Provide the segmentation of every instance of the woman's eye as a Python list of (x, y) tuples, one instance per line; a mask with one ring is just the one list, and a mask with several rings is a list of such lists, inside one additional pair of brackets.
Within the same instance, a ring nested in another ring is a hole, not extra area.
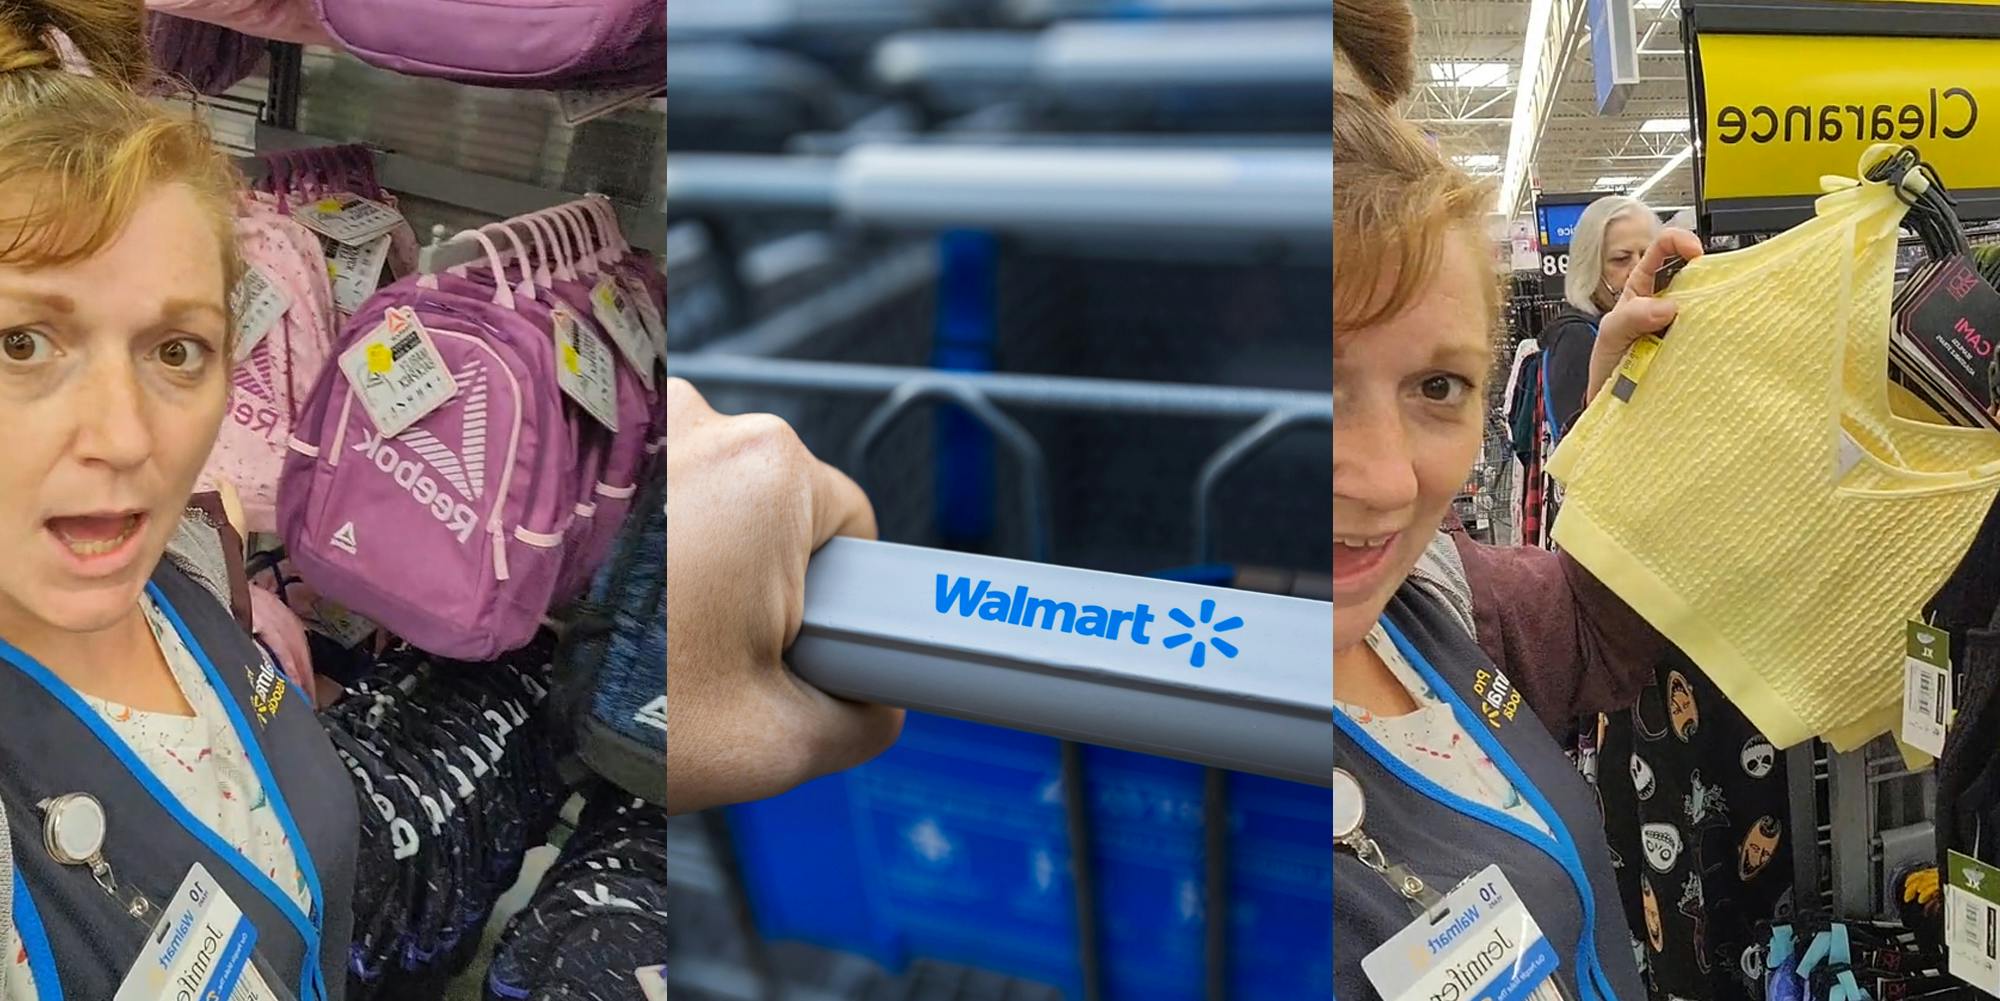
[(207, 358), (208, 349), (206, 345), (188, 338), (178, 338), (162, 344), (158, 350), (159, 359), (170, 368), (185, 370), (197, 369)]
[(10, 361), (18, 363), (27, 363), (45, 359), (50, 352), (51, 348), (46, 337), (33, 331), (15, 330), (0, 335), (0, 349)]
[(1461, 402), (1472, 389), (1470, 382), (1458, 376), (1442, 375), (1435, 375), (1427, 378), (1420, 384), (1420, 391), (1427, 401), (1447, 405), (1455, 405)]

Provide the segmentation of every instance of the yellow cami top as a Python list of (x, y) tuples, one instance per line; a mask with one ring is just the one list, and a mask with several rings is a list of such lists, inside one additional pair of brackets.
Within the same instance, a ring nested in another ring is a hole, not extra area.
[[(1905, 621), (1918, 614), (1960, 561), (2000, 488), (2000, 432), (1947, 425), (1887, 379), (1895, 248), (1905, 206), (1891, 185), (1829, 178), (1814, 219), (1748, 250), (1707, 255), (1688, 265), (1670, 287), (1679, 315), (1626, 400), (1601, 392), (1552, 456), (1548, 470), (1568, 488), (1553, 538), (1698, 664), (1780, 748), (1817, 735), (1846, 751), (1895, 726), (1899, 717)], [(1880, 145), (1863, 156), (1861, 175), (1895, 148)]]

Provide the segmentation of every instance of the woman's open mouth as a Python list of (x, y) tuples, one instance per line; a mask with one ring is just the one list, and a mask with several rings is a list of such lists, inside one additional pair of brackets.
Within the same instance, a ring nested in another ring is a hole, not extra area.
[(44, 526), (61, 552), (68, 556), (73, 566), (92, 575), (107, 574), (119, 570), (129, 558), (144, 530), (148, 517), (144, 511), (87, 514), (49, 518)]

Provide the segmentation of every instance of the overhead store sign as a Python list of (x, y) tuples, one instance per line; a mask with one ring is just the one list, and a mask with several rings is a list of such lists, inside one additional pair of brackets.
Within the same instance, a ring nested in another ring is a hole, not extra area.
[(1719, 233), (1777, 231), (1808, 217), (1824, 176), (1853, 176), (1860, 155), (1874, 143), (1893, 142), (1914, 145), (1959, 198), (1965, 218), (2000, 217), (2000, 10), (1991, 5), (1884, 2), (1733, 0), (1696, 2), (1690, 20), (1690, 64), (1696, 77), (1697, 185), (1705, 227)]

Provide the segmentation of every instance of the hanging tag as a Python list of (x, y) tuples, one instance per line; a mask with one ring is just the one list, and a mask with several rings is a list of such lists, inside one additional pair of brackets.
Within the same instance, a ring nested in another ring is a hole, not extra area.
[(1560, 996), (1552, 978), (1558, 967), (1558, 956), (1497, 865), (1486, 867), (1445, 896), (1444, 904), (1410, 924), (1364, 958), (1362, 968), (1384, 1001), (1433, 1001), (1444, 996), (1488, 1001), (1553, 1001)]
[(1948, 632), (1913, 619), (1906, 624), (1905, 686), (1901, 735), (1903, 742), (1936, 757), (1942, 757), (1949, 718), (1951, 685)]
[(573, 127), (645, 99), (658, 90), (658, 84), (645, 84), (621, 88), (556, 91), (557, 102), (565, 123)]
[(341, 313), (350, 315), (357, 311), (378, 288), (383, 267), (387, 259), (392, 238), (385, 234), (362, 244), (337, 244), (328, 258), (328, 272), (336, 307)]
[(352, 193), (342, 193), (302, 204), (295, 208), (293, 214), (302, 224), (341, 244), (364, 245), (389, 232), (404, 222), (403, 216), (396, 210), (379, 202)]
[(1949, 972), (1955, 977), (1990, 994), (2000, 995), (2000, 870), (1954, 851), (1947, 854), (1948, 883), (1945, 890), (1946, 941), (1949, 955)]
[(373, 636), (379, 627), (371, 621), (347, 609), (338, 603), (323, 597), (314, 599), (311, 606), (314, 630), (338, 642), (344, 649), (353, 649)]
[(558, 304), (554, 312), (553, 332), (557, 347), (557, 381), (560, 388), (601, 424), (615, 433), (618, 429), (618, 416), (616, 362), (609, 348), (593, 326), (582, 320), (564, 304)]
[(200, 863), (195, 863), (166, 907), (116, 993), (114, 1001), (154, 1001), (177, 998), (231, 998), (253, 954), (257, 931), (240, 909)]
[(340, 367), (356, 390), (365, 410), (384, 437), (394, 437), (447, 402), (459, 389), (428, 333), (409, 307), (397, 307), (388, 310), (382, 323), (341, 355)]
[(606, 274), (594, 287), (591, 297), (597, 322), (610, 336), (626, 360), (640, 375), (649, 392), (654, 387), (653, 366), (656, 360), (653, 350), (653, 341), (634, 303), (635, 299), (612, 277)]
[(1628, 350), (1612, 380), (1611, 392), (1614, 398), (1628, 403), (1634, 391), (1661, 346), (1661, 341), (1657, 336), (1647, 335), (1638, 338)]
[[(649, 290), (639, 281), (627, 279), (626, 284), (627, 293), (638, 312), (640, 320), (653, 343), (653, 356), (656, 361), (664, 358), (667, 352), (667, 333), (662, 316)], [(644, 374), (650, 378), (652, 374), (649, 368)], [(648, 389), (654, 388), (648, 380)]]
[(646, 1001), (668, 1001), (669, 996), (665, 976), (665, 967), (660, 965), (635, 969), (635, 976), (638, 981), (643, 995)]
[(235, 320), (233, 359), (239, 362), (247, 357), (264, 338), (291, 305), (290, 296), (260, 267), (249, 265), (230, 293), (230, 311)]

